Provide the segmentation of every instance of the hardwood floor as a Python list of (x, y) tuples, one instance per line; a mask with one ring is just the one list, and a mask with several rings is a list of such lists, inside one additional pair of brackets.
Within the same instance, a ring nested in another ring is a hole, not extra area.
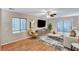
[(17, 42), (5, 45), (2, 46), (2, 51), (55, 51), (57, 50), (53, 47), (51, 47), (46, 44), (45, 44), (37, 39), (24, 39), (26, 40), (17, 41)]

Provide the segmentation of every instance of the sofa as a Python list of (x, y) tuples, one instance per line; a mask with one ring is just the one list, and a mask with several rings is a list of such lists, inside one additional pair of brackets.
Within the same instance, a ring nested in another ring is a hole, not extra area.
[(36, 29), (36, 32), (40, 35), (46, 35), (44, 34), (48, 33), (48, 29), (46, 28), (39, 28), (41, 29)]
[(73, 43), (77, 43), (78, 40), (77, 39), (79, 38), (75, 37), (64, 37), (64, 42), (63, 43), (65, 47), (70, 48), (71, 48), (71, 44)]

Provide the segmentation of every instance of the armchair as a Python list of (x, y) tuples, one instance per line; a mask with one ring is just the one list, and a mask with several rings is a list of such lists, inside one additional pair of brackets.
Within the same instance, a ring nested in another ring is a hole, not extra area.
[(31, 37), (36, 38), (38, 35), (39, 34), (35, 32), (30, 28), (28, 31), (28, 33)]

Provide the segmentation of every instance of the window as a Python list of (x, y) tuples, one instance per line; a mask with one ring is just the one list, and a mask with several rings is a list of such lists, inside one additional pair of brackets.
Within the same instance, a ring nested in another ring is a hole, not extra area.
[(26, 31), (26, 20), (25, 19), (21, 19), (21, 32)]
[(63, 21), (57, 21), (57, 31), (59, 32), (63, 32)]
[(65, 20), (64, 23), (64, 32), (70, 32), (71, 30), (71, 21), (69, 20)]
[(60, 32), (67, 32), (71, 31), (71, 21), (69, 20), (63, 20), (65, 21), (60, 20), (58, 21), (57, 22), (57, 31)]
[(26, 31), (26, 24), (27, 26), (26, 19), (24, 18), (12, 18), (12, 31), (13, 33), (17, 33)]

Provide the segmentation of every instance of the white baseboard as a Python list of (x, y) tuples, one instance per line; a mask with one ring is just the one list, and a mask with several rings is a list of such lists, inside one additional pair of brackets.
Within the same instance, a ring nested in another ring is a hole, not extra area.
[(8, 42), (0, 45), (2, 46), (3, 45), (10, 44), (14, 42), (21, 41), (19, 40), (24, 40), (29, 38), (31, 37), (25, 37), (27, 38), (20, 39), (13, 41)]

